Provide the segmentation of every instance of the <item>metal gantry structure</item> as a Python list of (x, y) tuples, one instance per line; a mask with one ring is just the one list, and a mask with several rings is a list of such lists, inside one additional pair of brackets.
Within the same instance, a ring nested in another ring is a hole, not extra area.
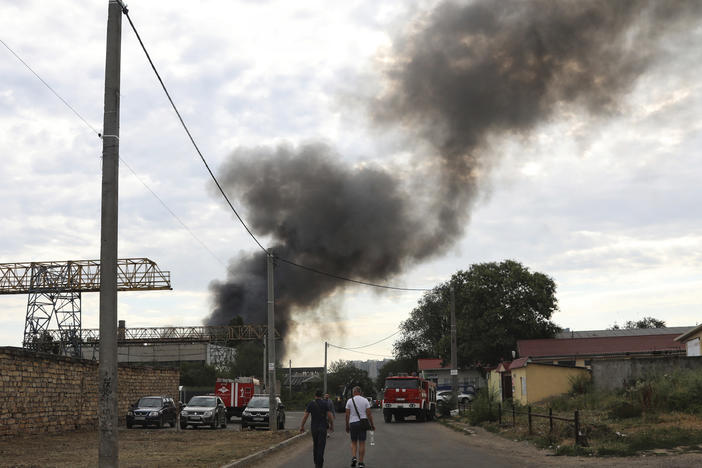
[[(81, 314), (81, 293), (86, 292), (100, 292), (100, 264), (99, 260), (71, 260), (65, 261), (30, 262), (20, 263), (0, 263), (0, 294), (28, 294), (28, 299), (23, 341), (23, 348), (40, 350), (59, 345), (59, 353), (79, 356), (82, 339)], [(170, 272), (160, 270), (155, 262), (147, 258), (129, 258), (117, 260), (117, 290), (123, 291), (171, 290)], [(55, 333), (49, 333), (51, 318), (55, 317), (58, 329)]]

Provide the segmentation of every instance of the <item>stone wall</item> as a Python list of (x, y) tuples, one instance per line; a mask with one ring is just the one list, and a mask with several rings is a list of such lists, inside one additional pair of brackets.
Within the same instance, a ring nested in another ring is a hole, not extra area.
[(625, 382), (653, 374), (663, 374), (678, 370), (693, 370), (702, 371), (702, 357), (670, 356), (656, 358), (641, 358), (619, 359), (593, 360), (591, 366), (593, 383), (596, 389), (607, 390), (622, 388)]
[[(98, 400), (98, 363), (94, 361), (26, 351), (20, 348), (0, 347), (0, 436), (49, 432), (61, 432), (79, 429), (97, 428)], [(178, 369), (120, 365), (118, 371), (118, 415), (120, 425), (124, 425), (126, 412), (130, 404), (145, 395), (168, 395), (177, 401), (180, 373)]]

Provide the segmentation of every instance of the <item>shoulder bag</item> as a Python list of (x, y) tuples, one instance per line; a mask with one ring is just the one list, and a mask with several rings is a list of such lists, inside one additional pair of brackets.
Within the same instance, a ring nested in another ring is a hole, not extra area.
[(371, 426), (369, 421), (367, 418), (361, 417), (360, 412), (359, 412), (355, 402), (355, 397), (354, 399), (353, 395), (351, 399), (357, 414), (360, 420), (360, 428), (362, 431), (366, 431), (371, 430)]

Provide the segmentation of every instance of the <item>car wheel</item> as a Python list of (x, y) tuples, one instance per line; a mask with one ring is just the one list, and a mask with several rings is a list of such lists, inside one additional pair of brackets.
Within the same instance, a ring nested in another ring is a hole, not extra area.
[(163, 420), (163, 416), (161, 416), (157, 422), (156, 425), (157, 428), (159, 429), (163, 428), (164, 421)]
[(387, 423), (391, 423), (392, 419), (392, 414), (388, 412), (384, 412), (383, 416), (384, 418), (384, 422)]
[(225, 414), (224, 416), (221, 424), (221, 428), (226, 429), (227, 425), (227, 422), (228, 418)]

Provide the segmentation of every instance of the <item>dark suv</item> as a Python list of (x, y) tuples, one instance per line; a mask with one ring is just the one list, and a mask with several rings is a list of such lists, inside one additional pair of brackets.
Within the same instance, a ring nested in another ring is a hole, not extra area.
[(144, 426), (153, 425), (160, 428), (167, 424), (174, 428), (176, 424), (177, 412), (173, 399), (165, 396), (147, 396), (139, 399), (128, 411), (126, 417), (126, 425), (128, 429), (135, 425), (140, 425)]
[(227, 422), (226, 408), (220, 397), (214, 396), (194, 396), (182, 410), (180, 414), (180, 425), (181, 429), (185, 429), (189, 425), (194, 427), (201, 426), (208, 426), (214, 429), (218, 427), (226, 428)]
[[(259, 427), (269, 428), (269, 395), (254, 395), (251, 399), (242, 413), (241, 420), (241, 429), (243, 430), (250, 427), (254, 428)], [(284, 406), (279, 397), (276, 397), (277, 405), (277, 428), (280, 430), (284, 429), (285, 421), (285, 417)]]

